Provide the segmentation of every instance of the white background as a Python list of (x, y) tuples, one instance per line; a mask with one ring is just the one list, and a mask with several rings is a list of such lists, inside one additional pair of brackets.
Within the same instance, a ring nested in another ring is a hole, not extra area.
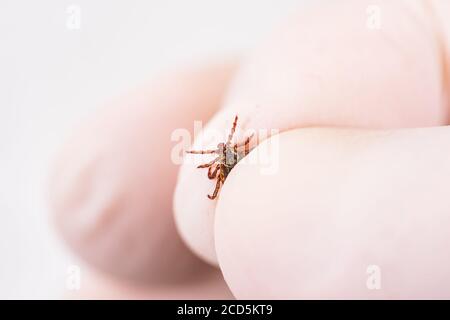
[[(49, 222), (45, 199), (46, 181), (52, 158), (72, 128), (96, 108), (161, 72), (194, 62), (213, 60), (242, 53), (251, 48), (288, 14), (295, 9), (302, 0), (193, 0), (113, 1), (102, 0), (78, 1), (46, 0), (36, 1), (0, 0), (0, 298), (59, 298), (65, 290), (66, 273), (69, 265), (76, 262), (55, 234)], [(73, 3), (81, 8), (81, 25), (79, 30), (71, 30), (66, 27), (68, 16), (67, 9)]]

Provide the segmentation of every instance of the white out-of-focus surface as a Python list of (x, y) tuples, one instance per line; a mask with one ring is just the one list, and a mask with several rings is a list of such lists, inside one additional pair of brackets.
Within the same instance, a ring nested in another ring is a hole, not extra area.
[[(50, 0), (36, 1), (0, 0), (0, 298), (60, 298), (66, 289), (67, 272), (71, 265), (79, 263), (67, 250), (55, 234), (49, 222), (45, 198), (47, 176), (54, 155), (71, 130), (97, 107), (133, 88), (159, 73), (192, 63), (200, 63), (242, 53), (251, 48), (288, 14), (298, 6), (300, 0), (233, 0), (221, 1), (199, 0), (188, 1), (176, 0), (129, 1), (87, 0), (72, 1)], [(66, 27), (74, 8), (80, 12), (80, 29), (71, 29)]]

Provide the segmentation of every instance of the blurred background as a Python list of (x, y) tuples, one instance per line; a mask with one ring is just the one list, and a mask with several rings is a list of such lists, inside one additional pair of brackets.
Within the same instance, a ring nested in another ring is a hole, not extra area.
[(46, 186), (49, 169), (56, 153), (73, 128), (96, 109), (160, 73), (198, 62), (215, 60), (246, 53), (303, 0), (229, 0), (225, 1), (205, 0), (172, 0), (124, 1), (98, 0), (84, 1), (44, 0), (40, 1), (0, 0), (0, 298), (59, 298), (63, 296), (70, 267), (77, 262), (57, 236), (49, 222), (46, 200)]

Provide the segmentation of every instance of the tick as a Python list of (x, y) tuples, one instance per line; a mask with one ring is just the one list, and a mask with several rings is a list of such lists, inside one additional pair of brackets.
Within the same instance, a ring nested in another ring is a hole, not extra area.
[(236, 115), (229, 135), (227, 141), (218, 144), (216, 149), (206, 150), (191, 150), (185, 152), (192, 154), (216, 154), (217, 156), (215, 159), (209, 162), (198, 166), (197, 168), (208, 168), (208, 178), (212, 180), (216, 179), (216, 185), (212, 195), (207, 195), (208, 199), (214, 200), (217, 196), (222, 185), (230, 172), (238, 162), (250, 152), (249, 148), (249, 144), (253, 134), (246, 138), (245, 142), (239, 143), (233, 143), (232, 140), (237, 127), (238, 116)]

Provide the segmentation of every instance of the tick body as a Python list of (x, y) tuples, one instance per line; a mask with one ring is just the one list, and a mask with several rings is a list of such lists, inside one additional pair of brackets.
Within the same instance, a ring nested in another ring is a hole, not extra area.
[(251, 139), (253, 135), (247, 137), (245, 141), (241, 143), (233, 143), (232, 139), (233, 139), (237, 124), (238, 116), (235, 117), (230, 133), (226, 142), (219, 143), (216, 149), (206, 150), (196, 150), (186, 151), (187, 153), (196, 154), (213, 154), (217, 155), (215, 159), (210, 162), (200, 165), (196, 168), (208, 168), (208, 178), (212, 180), (216, 178), (216, 185), (212, 195), (207, 195), (209, 199), (214, 200), (217, 196), (220, 189), (229, 173), (238, 162), (250, 152), (249, 145)]

